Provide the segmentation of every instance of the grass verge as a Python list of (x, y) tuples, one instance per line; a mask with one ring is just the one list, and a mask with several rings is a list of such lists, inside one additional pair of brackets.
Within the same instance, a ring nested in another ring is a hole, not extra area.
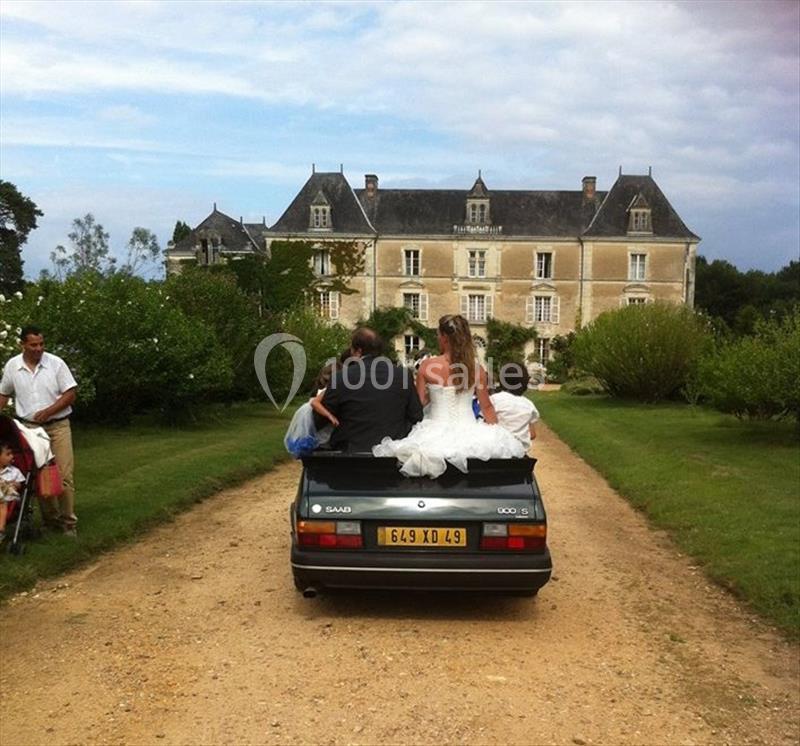
[(669, 531), (680, 548), (699, 560), (710, 577), (750, 603), (752, 607), (794, 637), (800, 636), (800, 445), (793, 422), (742, 422), (718, 412), (676, 404), (645, 405), (601, 397), (576, 397), (556, 392), (535, 395), (544, 422), (601, 474), (634, 505), (644, 511), (654, 524)]
[(277, 462), (287, 457), (282, 443), (288, 418), (268, 405), (244, 403), (228, 407), (209, 408), (191, 427), (171, 428), (143, 421), (128, 428), (116, 429), (92, 426), (73, 427), (76, 468), (76, 509), (79, 519), (79, 536), (77, 540), (51, 535), (26, 543), (26, 552), (22, 556), (0, 555), (0, 598), (33, 585), (38, 579), (63, 572), (140, 533), (148, 527), (167, 520), (188, 506), (218, 491), (269, 470)]

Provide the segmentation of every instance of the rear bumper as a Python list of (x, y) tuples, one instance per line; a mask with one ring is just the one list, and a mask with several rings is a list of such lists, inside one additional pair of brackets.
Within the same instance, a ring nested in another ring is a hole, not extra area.
[(553, 569), (549, 549), (541, 554), (509, 554), (471, 553), (458, 556), (451, 554), (437, 556), (427, 552), (368, 552), (312, 551), (302, 550), (294, 546), (292, 550), (291, 561), (296, 586), (301, 589), (312, 587), (318, 590), (325, 588), (375, 588), (507, 591), (536, 591), (549, 581)]

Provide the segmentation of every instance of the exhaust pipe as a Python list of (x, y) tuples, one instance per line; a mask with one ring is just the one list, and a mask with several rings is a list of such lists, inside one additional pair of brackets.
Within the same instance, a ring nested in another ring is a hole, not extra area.
[(307, 599), (312, 599), (316, 597), (318, 592), (316, 588), (312, 587), (306, 587), (302, 592), (303, 597)]

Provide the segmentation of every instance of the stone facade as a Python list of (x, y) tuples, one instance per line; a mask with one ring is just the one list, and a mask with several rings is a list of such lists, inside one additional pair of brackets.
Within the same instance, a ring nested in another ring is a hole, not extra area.
[[(469, 319), (477, 339), (484, 338), (487, 317), (535, 326), (540, 340), (529, 351), (547, 360), (550, 339), (623, 304), (662, 301), (693, 305), (696, 247), (700, 239), (686, 227), (650, 175), (620, 175), (609, 191), (598, 191), (595, 177), (585, 177), (578, 191), (490, 191), (479, 176), (470, 190), (381, 190), (376, 175), (366, 175), (364, 189), (353, 189), (342, 173), (314, 173), (274, 226), (243, 224), (216, 211), (167, 255), (173, 272), (188, 257), (202, 263), (225, 260), (242, 253), (268, 251), (272, 240), (314, 240), (323, 253), (326, 239), (351, 240), (364, 255), (364, 271), (349, 284), (357, 293), (339, 296), (321, 289), (318, 305), (324, 315), (349, 326), (378, 307), (407, 305), (430, 327), (445, 313), (462, 313)], [(227, 229), (221, 254), (209, 253), (207, 237), (222, 224)], [(406, 336), (395, 341), (399, 352), (413, 354), (416, 342)], [(331, 271), (322, 255), (319, 259), (319, 272)]]

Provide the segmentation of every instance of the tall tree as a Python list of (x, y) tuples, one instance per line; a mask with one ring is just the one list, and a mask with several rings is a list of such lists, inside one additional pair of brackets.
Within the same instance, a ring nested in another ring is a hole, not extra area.
[(95, 219), (91, 213), (87, 213), (84, 217), (73, 219), (72, 230), (68, 235), (71, 245), (69, 249), (60, 244), (51, 254), (51, 260), (55, 268), (56, 275), (61, 278), (68, 274), (94, 271), (102, 273), (113, 271), (116, 261), (113, 257), (109, 256), (109, 235)]
[(44, 215), (32, 200), (20, 193), (15, 185), (0, 179), (0, 292), (9, 293), (22, 289), (23, 283), (23, 261), (21, 255), (21, 248), (31, 231), (37, 227), (37, 217)]
[(172, 238), (173, 243), (177, 244), (180, 241), (190, 235), (192, 230), (188, 224), (180, 220), (178, 220), (175, 225)]
[(135, 227), (128, 242), (126, 261), (122, 268), (126, 272), (133, 274), (153, 269), (159, 259), (161, 250), (156, 235), (148, 229), (141, 227)]

